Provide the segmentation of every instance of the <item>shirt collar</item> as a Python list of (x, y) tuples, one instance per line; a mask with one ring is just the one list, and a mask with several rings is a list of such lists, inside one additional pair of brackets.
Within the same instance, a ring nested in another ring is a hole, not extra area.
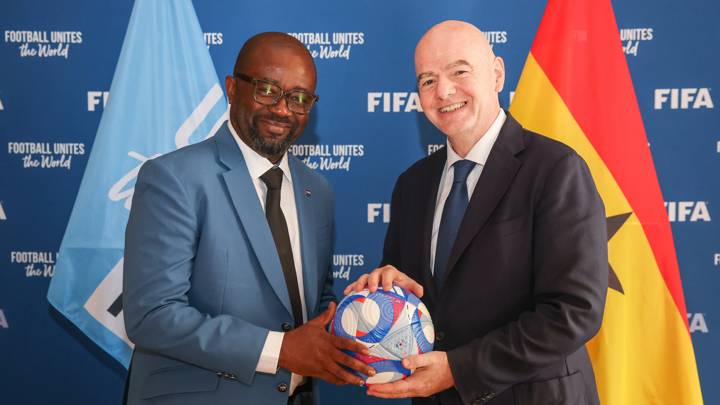
[(259, 179), (263, 174), (275, 166), (279, 167), (283, 172), (284, 176), (292, 183), (291, 173), (289, 169), (288, 157), (287, 152), (283, 155), (277, 166), (266, 158), (262, 156), (241, 140), (230, 121), (228, 119), (227, 125), (243, 156), (247, 166), (250, 175), (253, 180)]
[[(498, 115), (486, 132), (475, 144), (464, 159), (472, 161), (479, 165), (484, 166), (488, 158), (492, 148), (506, 119), (506, 115), (503, 109), (500, 109)], [(447, 154), (445, 170), (449, 170), (455, 162), (463, 159), (455, 152), (448, 139), (446, 143)]]

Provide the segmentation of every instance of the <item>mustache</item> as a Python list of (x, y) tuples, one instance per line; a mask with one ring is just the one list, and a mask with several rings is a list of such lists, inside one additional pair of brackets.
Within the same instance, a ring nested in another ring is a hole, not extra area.
[(276, 115), (271, 113), (272, 114), (257, 115), (254, 117), (254, 121), (256, 122), (261, 119), (269, 120), (284, 124), (292, 124), (292, 122), (289, 117), (284, 117)]

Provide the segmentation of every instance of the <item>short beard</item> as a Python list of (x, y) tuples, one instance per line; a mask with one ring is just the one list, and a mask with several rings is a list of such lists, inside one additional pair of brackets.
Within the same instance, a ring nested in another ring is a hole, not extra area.
[(252, 125), (249, 126), (250, 139), (252, 143), (251, 147), (256, 151), (262, 155), (269, 156), (281, 156), (288, 150), (292, 142), (293, 135), (298, 128), (294, 125), (292, 126), (288, 134), (281, 142), (275, 143), (267, 142), (259, 133), (257, 126), (256, 119), (253, 119)]

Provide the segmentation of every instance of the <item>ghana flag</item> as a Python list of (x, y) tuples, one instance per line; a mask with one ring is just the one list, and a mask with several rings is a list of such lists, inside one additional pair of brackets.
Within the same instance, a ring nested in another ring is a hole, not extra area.
[(526, 128), (552, 137), (574, 148), (587, 162), (606, 207), (610, 268), (609, 287), (603, 323), (599, 333), (588, 345), (602, 403), (606, 405), (629, 404), (701, 404), (702, 400), (694, 353), (688, 328), (685, 304), (673, 240), (653, 162), (610, 0), (549, 0), (509, 110)]

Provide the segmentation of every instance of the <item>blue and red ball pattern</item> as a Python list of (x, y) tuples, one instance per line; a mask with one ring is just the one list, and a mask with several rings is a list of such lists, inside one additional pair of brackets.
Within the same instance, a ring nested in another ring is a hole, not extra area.
[(330, 329), (333, 334), (360, 342), (366, 345), (370, 352), (369, 356), (353, 353), (349, 353), (374, 368), (377, 373), (372, 377), (361, 375), (369, 385), (395, 381), (405, 378), (412, 373), (401, 364), (402, 359), (410, 355), (420, 354), (432, 351), (434, 342), (434, 329), (430, 315), (427, 309), (417, 296), (402, 288), (396, 286), (390, 291), (385, 291), (380, 287), (374, 294), (366, 290), (346, 296), (339, 304)]

